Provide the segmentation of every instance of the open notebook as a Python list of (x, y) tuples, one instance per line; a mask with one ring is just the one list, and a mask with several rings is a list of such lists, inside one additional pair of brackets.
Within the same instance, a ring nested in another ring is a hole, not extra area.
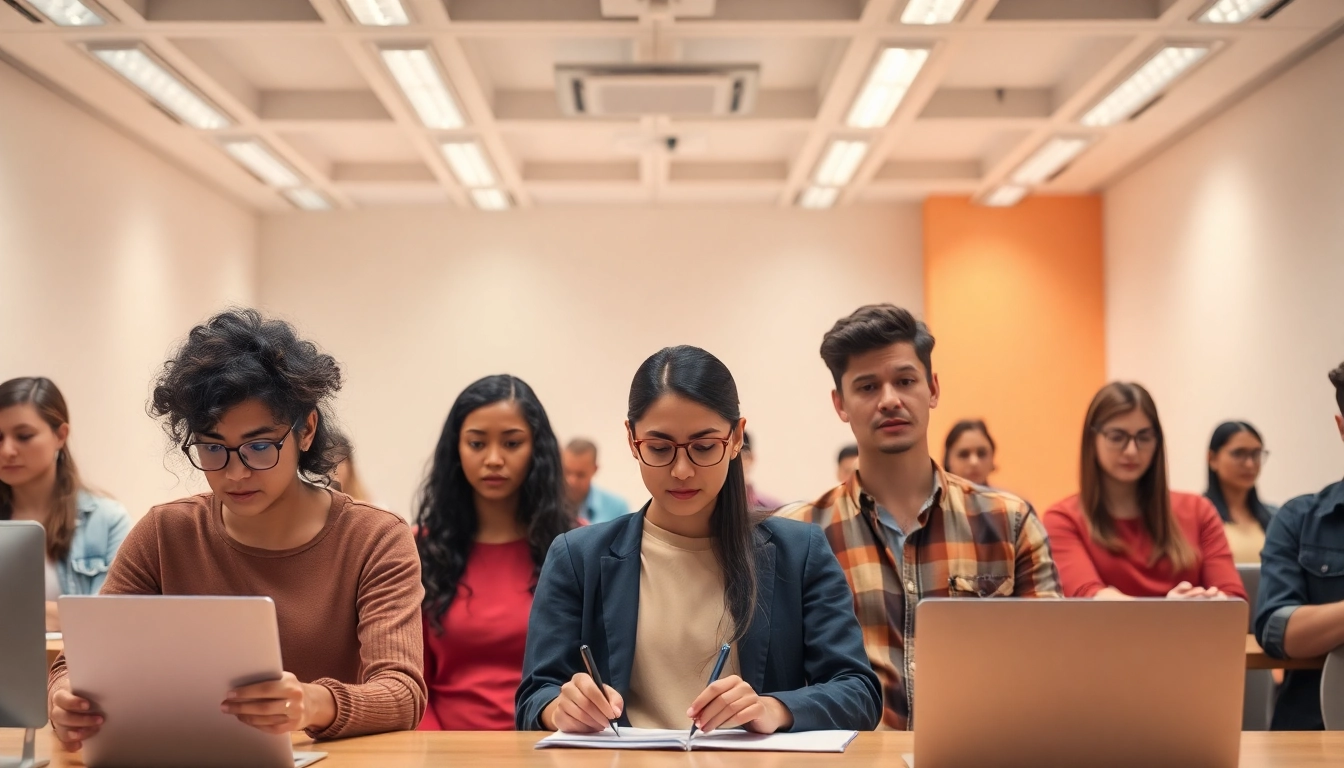
[(656, 750), (720, 750), (841, 753), (857, 735), (857, 731), (839, 730), (824, 730), (793, 733), (755, 734), (735, 729), (716, 731), (709, 734), (697, 733), (693, 738), (689, 736), (689, 729), (675, 730), (622, 727), (619, 738), (609, 730), (594, 734), (571, 734), (558, 732), (541, 739), (535, 748), (582, 748)]

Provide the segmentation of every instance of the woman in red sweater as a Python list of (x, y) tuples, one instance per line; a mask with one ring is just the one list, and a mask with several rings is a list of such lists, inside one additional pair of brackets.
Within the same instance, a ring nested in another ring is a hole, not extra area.
[(1247, 598), (1217, 513), (1211, 503), (1202, 496), (1169, 491), (1163, 435), (1155, 405), (1149, 393), (1139, 384), (1116, 382), (1102, 387), (1089, 406), (1082, 439), (1080, 493), (1053, 505), (1043, 517), (1066, 596), (1116, 600), (1138, 597), (1197, 599)]
[(539, 569), (554, 538), (575, 526), (575, 519), (565, 506), (559, 446), (545, 411), (532, 389), (517, 377), (498, 375), (477, 380), (461, 393), (448, 414), (420, 500), (417, 538), (423, 580), (424, 673), (430, 696), (420, 730), (513, 730), (514, 696), (519, 685), (533, 594)]

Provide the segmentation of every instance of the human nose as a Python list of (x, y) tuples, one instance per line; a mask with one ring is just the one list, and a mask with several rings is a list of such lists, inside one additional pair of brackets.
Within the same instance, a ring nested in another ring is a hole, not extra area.
[(689, 457), (689, 446), (683, 448), (679, 447), (674, 449), (674, 459), (671, 473), (673, 477), (679, 480), (683, 480), (688, 479), (694, 475), (694, 466)]
[(223, 469), (226, 479), (233, 480), (241, 480), (250, 476), (251, 471), (243, 462), (241, 458), (241, 454), (231, 454), (226, 459), (227, 463)]

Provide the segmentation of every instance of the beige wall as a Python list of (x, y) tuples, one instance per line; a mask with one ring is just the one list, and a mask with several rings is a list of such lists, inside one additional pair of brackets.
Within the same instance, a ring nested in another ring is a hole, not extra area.
[(829, 405), (830, 378), (817, 353), (821, 336), (837, 318), (866, 302), (895, 301), (919, 312), (922, 301), (920, 208), (910, 205), (854, 208), (817, 214), (770, 207), (692, 208), (605, 207), (516, 211), (504, 216), (437, 209), (266, 217), (261, 224), (261, 303), (295, 320), (344, 364), (348, 379), (339, 412), (359, 451), (360, 467), (377, 499), (406, 515), (449, 407), (460, 390), (479, 376), (509, 371), (536, 388), (562, 440), (580, 433), (597, 439), (603, 456), (597, 482), (622, 494), (634, 505), (646, 499), (637, 469), (624, 446), (623, 419), (630, 380), (641, 361), (665, 344), (698, 344), (719, 356), (734, 372), (758, 456), (758, 487), (786, 499), (816, 496), (833, 482), (834, 453), (851, 437)]
[(192, 488), (190, 474), (182, 472), (182, 482), (164, 466), (165, 444), (162, 433), (144, 412), (150, 381), (169, 347), (198, 320), (227, 302), (249, 302), (253, 297), (256, 222), (255, 217), (7, 65), (0, 63), (0, 334), (0, 381), (23, 375), (48, 375), (63, 389), (72, 412), (72, 449), (89, 482), (121, 500), (137, 518), (155, 503), (170, 500)]
[(1113, 378), (1137, 380), (1151, 387), (1168, 431), (1173, 485), (1202, 492), (1205, 482), (1205, 453), (1212, 428), (1225, 419), (1249, 420), (1261, 430), (1273, 455), (1261, 476), (1261, 497), (1276, 503), (1339, 479), (1344, 472), (1344, 449), (1331, 418), (1337, 411), (1325, 373), (1344, 358), (1344, 98), (1344, 37), (1326, 47), (1110, 189), (1106, 194), (1108, 374)]

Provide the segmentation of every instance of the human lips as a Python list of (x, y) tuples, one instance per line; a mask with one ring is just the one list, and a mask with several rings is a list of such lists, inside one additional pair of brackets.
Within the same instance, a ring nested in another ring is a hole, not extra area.
[(678, 500), (687, 500), (695, 496), (700, 493), (700, 489), (685, 488), (687, 489), (672, 489), (667, 492)]

